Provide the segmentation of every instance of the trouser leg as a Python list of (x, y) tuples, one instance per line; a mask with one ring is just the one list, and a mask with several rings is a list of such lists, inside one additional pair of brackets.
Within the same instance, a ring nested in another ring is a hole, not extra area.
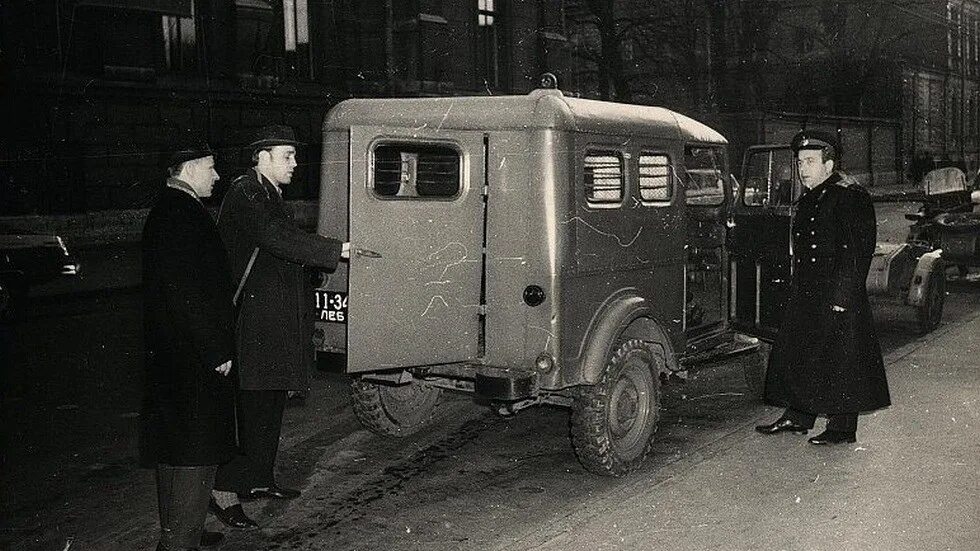
[(253, 488), (268, 487), (275, 485), (274, 467), (280, 439), (283, 413), (286, 400), (286, 390), (266, 391), (238, 390), (236, 407), (239, 451), (239, 455), (231, 461), (219, 467), (215, 485), (215, 490), (244, 493)]
[(813, 428), (816, 419), (816, 415), (796, 410), (792, 408), (787, 408), (783, 414), (782, 418), (790, 420), (799, 425), (809, 429)]
[(243, 412), (247, 424), (244, 431), (243, 446), (249, 459), (251, 485), (246, 489), (275, 486), (275, 464), (279, 446), (282, 426), (282, 419), (286, 401), (286, 391), (243, 391), (251, 395), (248, 400), (243, 400)]
[(855, 433), (857, 428), (858, 414), (854, 413), (850, 413), (848, 414), (838, 414), (828, 415), (827, 430), (845, 433)]
[(158, 495), (160, 509), (161, 531), (160, 545), (164, 549), (179, 549), (198, 548), (205, 521), (210, 493), (214, 483), (216, 466), (175, 466), (159, 464), (157, 469)]

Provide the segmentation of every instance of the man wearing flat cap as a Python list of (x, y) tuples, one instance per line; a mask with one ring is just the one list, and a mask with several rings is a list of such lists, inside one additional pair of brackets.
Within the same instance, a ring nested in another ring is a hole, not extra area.
[(773, 423), (755, 427), (758, 432), (769, 435), (785, 432), (804, 434), (813, 427), (817, 415), (827, 415), (826, 431), (808, 440), (811, 444), (822, 445), (856, 442), (858, 413), (890, 406), (889, 392), (879, 343), (875, 334), (865, 284), (876, 241), (876, 222), (874, 209), (868, 192), (838, 170), (842, 150), (837, 137), (831, 133), (816, 131), (800, 131), (792, 140), (792, 149), (796, 156), (799, 175), (806, 190), (799, 202), (793, 225), (794, 266), (791, 297), (769, 359), (764, 396), (769, 403), (787, 408), (781, 417)]
[(157, 550), (193, 549), (215, 545), (224, 537), (220, 533), (202, 532), (217, 466), (235, 455), (234, 384), (230, 376), (234, 348), (233, 333), (232, 278), (225, 249), (212, 217), (200, 201), (210, 195), (218, 175), (214, 169), (214, 156), (205, 143), (175, 152), (168, 161), (170, 177), (159, 198), (148, 214), (142, 234), (146, 388), (141, 416), (141, 461), (156, 465), (161, 534)]
[(350, 244), (306, 232), (295, 223), (283, 200), (282, 187), (289, 184), (296, 165), (296, 147), (298, 143), (291, 127), (276, 125), (261, 128), (250, 145), (255, 166), (233, 182), (222, 204), (218, 226), (228, 252), (237, 293), (236, 339), (238, 380), (237, 406), (239, 457), (221, 467), (217, 475), (211, 509), (226, 525), (243, 528), (256, 525), (244, 513), (237, 498), (254, 499), (260, 498), (289, 499), (299, 496), (298, 490), (281, 487), (275, 479), (275, 464), (287, 391), (307, 389), (314, 360), (312, 341), (313, 323), (305, 289), (305, 266), (333, 273), (341, 257), (345, 258)]

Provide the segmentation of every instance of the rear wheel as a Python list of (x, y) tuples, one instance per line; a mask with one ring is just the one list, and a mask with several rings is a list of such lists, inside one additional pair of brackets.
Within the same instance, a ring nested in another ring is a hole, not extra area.
[(416, 380), (404, 385), (390, 385), (358, 378), (353, 380), (351, 386), (351, 400), (355, 415), (366, 428), (380, 435), (401, 437), (413, 434), (427, 425), (432, 417), (441, 395), (441, 389), (423, 381)]
[(932, 270), (925, 300), (917, 309), (917, 321), (920, 332), (927, 333), (937, 328), (941, 322), (945, 299), (945, 269), (940, 261)]
[(593, 473), (612, 476), (621, 476), (635, 470), (649, 453), (659, 418), (660, 400), (660, 362), (643, 341), (634, 339), (622, 343), (611, 355), (607, 362), (601, 380), (595, 385), (581, 388), (574, 402), (571, 420), (571, 436), (576, 455), (583, 466)]

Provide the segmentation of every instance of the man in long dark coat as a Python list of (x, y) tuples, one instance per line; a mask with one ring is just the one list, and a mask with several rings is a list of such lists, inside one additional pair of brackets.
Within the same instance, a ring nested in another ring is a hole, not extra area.
[(202, 532), (217, 465), (230, 459), (235, 452), (234, 385), (229, 375), (233, 353), (232, 279), (226, 253), (211, 215), (201, 203), (201, 198), (209, 196), (217, 176), (211, 151), (206, 145), (178, 152), (171, 158), (168, 184), (147, 217), (142, 236), (144, 312), (146, 352), (146, 390), (142, 415), (141, 455), (144, 463), (156, 464), (161, 532), (158, 550), (187, 549), (216, 545), (223, 537), (220, 533)]
[(283, 200), (281, 187), (290, 183), (296, 163), (296, 141), (292, 129), (286, 125), (262, 128), (251, 145), (256, 165), (233, 183), (223, 201), (218, 226), (225, 243), (239, 290), (237, 326), (238, 380), (238, 427), (241, 456), (221, 467), (217, 474), (212, 511), (228, 525), (237, 527), (250, 520), (237, 514), (230, 516), (225, 513), (238, 502), (236, 497), (289, 499), (298, 496), (299, 492), (276, 484), (274, 469), (287, 390), (307, 390), (315, 353), (312, 343), (313, 321), (309, 307), (310, 297), (306, 291), (304, 265), (333, 273), (340, 258), (347, 255), (348, 244), (304, 231), (296, 225)]
[(764, 397), (770, 403), (786, 407), (782, 416), (773, 423), (756, 427), (763, 435), (784, 432), (805, 433), (813, 427), (816, 415), (821, 414), (828, 416), (827, 430), (808, 440), (817, 445), (855, 442), (858, 414), (890, 405), (889, 392), (879, 343), (875, 334), (865, 283), (876, 241), (875, 213), (869, 194), (859, 185), (834, 169), (842, 153), (835, 135), (816, 131), (802, 131), (792, 141), (801, 179), (807, 190), (800, 199), (793, 225), (794, 268), (791, 298), (769, 360)]

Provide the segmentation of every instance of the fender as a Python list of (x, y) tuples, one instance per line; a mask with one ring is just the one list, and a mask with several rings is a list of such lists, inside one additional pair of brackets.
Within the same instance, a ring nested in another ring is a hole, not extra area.
[(660, 354), (667, 368), (673, 371), (677, 369), (677, 362), (670, 341), (666, 333), (652, 317), (652, 310), (645, 299), (637, 295), (634, 287), (621, 290), (609, 297), (594, 317), (583, 342), (580, 365), (582, 380), (587, 384), (596, 384), (601, 378), (603, 369), (614, 345), (620, 337), (637, 338), (655, 344), (654, 352)]
[(924, 254), (919, 259), (917, 264), (910, 284), (906, 301), (910, 306), (920, 307), (925, 303), (930, 282), (932, 277), (943, 277), (941, 266), (942, 261), (941, 256), (942, 250), (938, 249)]

